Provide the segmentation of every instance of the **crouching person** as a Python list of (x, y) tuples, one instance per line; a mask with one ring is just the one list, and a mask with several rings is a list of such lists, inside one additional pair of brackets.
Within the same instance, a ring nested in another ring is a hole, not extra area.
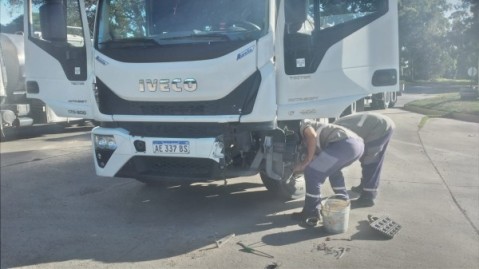
[(352, 191), (360, 194), (360, 197), (351, 203), (353, 208), (364, 207), (372, 207), (375, 203), (374, 201), (377, 196), (380, 179), (380, 175), (384, 159), (385, 152), (391, 137), (395, 128), (394, 122), (388, 117), (378, 113), (364, 112), (347, 116), (336, 120), (334, 124), (345, 127), (354, 132), (364, 140), (364, 153), (360, 160), (362, 171), (362, 176), (360, 185), (352, 188)]
[[(315, 224), (319, 219), (319, 211), (321, 202), (320, 191), (321, 184), (329, 177), (331, 185), (335, 193), (340, 193), (348, 197), (343, 175), (342, 177), (341, 169), (351, 164), (360, 158), (363, 153), (364, 145), (363, 140), (355, 133), (343, 127), (332, 124), (325, 124), (314, 121), (306, 120), (301, 121), (301, 133), (307, 149), (307, 154), (304, 160), (294, 168), (295, 172), (299, 172), (304, 171), (304, 175), (306, 184), (306, 193), (304, 205), (302, 211), (297, 213), (293, 213), (292, 218), (299, 221), (304, 221), (308, 220), (308, 224)], [(329, 176), (335, 175), (333, 178)]]

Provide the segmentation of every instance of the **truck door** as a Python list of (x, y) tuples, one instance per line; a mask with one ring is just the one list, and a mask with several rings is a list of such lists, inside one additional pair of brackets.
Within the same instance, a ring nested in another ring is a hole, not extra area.
[(25, 49), (26, 55), (25, 59), (27, 92), (27, 97), (40, 99), (48, 105), (58, 116), (71, 117), (92, 118), (93, 81), (90, 63), (91, 45), (88, 23), (86, 19), (83, 2), (78, 0), (27, 0), (25, 8)]
[(278, 9), (275, 48), (277, 70), (278, 120), (327, 117), (337, 117), (349, 105), (355, 101), (372, 93), (398, 91), (398, 70), (399, 66), (397, 0), (350, 0), (340, 1), (318, 0), (282, 0)]

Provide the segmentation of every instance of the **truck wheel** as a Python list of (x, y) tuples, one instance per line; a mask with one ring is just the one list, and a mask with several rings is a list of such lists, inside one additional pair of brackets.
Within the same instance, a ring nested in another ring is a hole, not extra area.
[(267, 189), (269, 191), (281, 199), (288, 200), (298, 199), (304, 197), (305, 193), (305, 183), (303, 175), (292, 175), (289, 179), (279, 181), (268, 177), (266, 173), (261, 172), (260, 176), (263, 183)]
[(393, 108), (395, 105), (397, 101), (397, 93), (395, 92), (391, 92), (390, 95), (390, 101), (388, 106), (389, 108)]
[(356, 107), (356, 102), (354, 102), (349, 106), (341, 113), (340, 117), (343, 117), (351, 114), (355, 114), (357, 112)]
[(363, 98), (362, 98), (356, 101), (356, 112), (363, 112), (364, 110), (365, 103), (365, 99)]
[(390, 101), (390, 94), (389, 92), (385, 92), (383, 93), (379, 93), (374, 95), (372, 105), (373, 109), (386, 109), (389, 107)]

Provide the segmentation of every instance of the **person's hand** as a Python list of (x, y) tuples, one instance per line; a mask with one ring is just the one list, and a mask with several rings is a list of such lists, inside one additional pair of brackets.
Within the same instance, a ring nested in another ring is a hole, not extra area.
[(300, 163), (298, 164), (294, 167), (293, 172), (297, 173), (302, 172), (303, 172), (307, 165), (308, 164)]

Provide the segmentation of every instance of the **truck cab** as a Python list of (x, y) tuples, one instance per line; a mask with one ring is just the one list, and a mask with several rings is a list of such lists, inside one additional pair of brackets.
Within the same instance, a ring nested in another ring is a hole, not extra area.
[[(91, 38), (83, 0), (29, 0), (26, 7), (27, 84), (29, 96), (42, 99), (59, 115), (92, 118), (101, 123), (92, 133), (94, 163), (97, 175), (111, 177), (130, 177), (146, 183), (166, 181), (182, 182), (203, 181), (254, 175), (259, 174), (268, 189), (284, 196), (293, 197), (303, 193), (302, 178), (292, 173), (292, 168), (301, 156), (300, 119), (338, 117), (351, 103), (370, 94), (398, 90), (398, 55), (397, 0), (361, 0), (339, 1), (309, 0), (169, 0), (165, 1), (143, 0), (98, 0), (95, 27)], [(78, 33), (80, 28), (84, 36), (72, 36), (71, 29)]]

